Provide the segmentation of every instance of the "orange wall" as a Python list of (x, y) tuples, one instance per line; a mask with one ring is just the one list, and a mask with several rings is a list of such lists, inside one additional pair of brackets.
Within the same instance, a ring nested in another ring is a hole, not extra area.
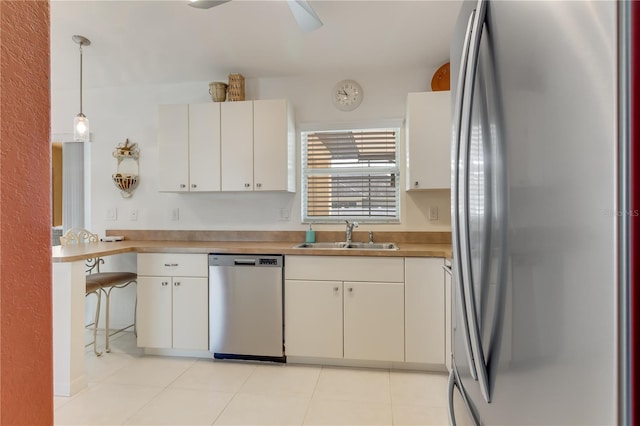
[(0, 0), (0, 294), (0, 425), (28, 425), (53, 424), (52, 329), (51, 273), (51, 175), (49, 60), (49, 1), (12, 1)]

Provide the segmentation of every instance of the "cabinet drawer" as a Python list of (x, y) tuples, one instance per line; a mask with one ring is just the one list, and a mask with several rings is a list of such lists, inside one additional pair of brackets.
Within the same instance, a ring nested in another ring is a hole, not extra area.
[(300, 280), (364, 281), (377, 282), (404, 282), (404, 259), (400, 257), (396, 258), (341, 256), (287, 256), (285, 262), (285, 278)]
[(207, 277), (208, 275), (208, 263), (207, 254), (187, 254), (165, 253), (139, 253), (137, 259), (138, 275), (157, 276)]

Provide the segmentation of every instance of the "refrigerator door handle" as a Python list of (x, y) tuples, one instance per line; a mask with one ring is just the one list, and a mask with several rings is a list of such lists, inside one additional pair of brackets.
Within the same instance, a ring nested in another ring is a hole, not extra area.
[(464, 298), (472, 352), (481, 393), (487, 402), (491, 402), (487, 368), (481, 339), (479, 322), (477, 314), (471, 265), (470, 232), (469, 226), (470, 202), (469, 186), (470, 176), (469, 170), (470, 164), (471, 128), (471, 115), (479, 52), (486, 12), (486, 0), (478, 0), (475, 17), (472, 29), (472, 36), (469, 48), (469, 62), (467, 66), (469, 71), (466, 76), (463, 104), (466, 108), (462, 110), (461, 127), (461, 144), (460, 148), (463, 159), (462, 200), (462, 223), (460, 229), (460, 241), (464, 246), (460, 248), (463, 280)]
[(469, 417), (467, 420), (471, 420), (475, 426), (481, 426), (478, 415), (469, 400), (463, 387), (459, 384), (460, 382), (457, 370), (454, 366), (449, 374), (448, 383), (448, 390), (447, 399), (449, 423), (450, 426), (456, 426), (457, 422), (456, 423), (454, 404), (454, 396), (455, 390), (457, 387), (466, 409), (466, 411)]
[(458, 77), (458, 89), (455, 101), (453, 125), (452, 150), (452, 219), (453, 267), (457, 274), (452, 277), (457, 289), (461, 306), (462, 332), (470, 373), (473, 379), (477, 381), (477, 378), (469, 334), (469, 327), (467, 319), (462, 272), (460, 248), (459, 221), (459, 175), (460, 147), (461, 123), (464, 93), (464, 85), (466, 77), (469, 47), (471, 40), (471, 31), (475, 16), (475, 10), (470, 14), (466, 30), (461, 58), (461, 64)]
[(448, 392), (447, 394), (449, 423), (450, 426), (456, 426), (455, 414), (454, 409), (454, 401), (455, 381), (455, 377), (453, 369), (449, 372), (448, 385)]

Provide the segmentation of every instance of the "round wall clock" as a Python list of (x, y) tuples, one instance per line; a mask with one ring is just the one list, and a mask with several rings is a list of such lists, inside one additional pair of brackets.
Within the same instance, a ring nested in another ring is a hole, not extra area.
[(354, 80), (347, 79), (339, 82), (334, 86), (332, 97), (333, 102), (335, 107), (343, 111), (350, 111), (356, 109), (362, 101), (363, 97), (363, 91), (361, 86)]

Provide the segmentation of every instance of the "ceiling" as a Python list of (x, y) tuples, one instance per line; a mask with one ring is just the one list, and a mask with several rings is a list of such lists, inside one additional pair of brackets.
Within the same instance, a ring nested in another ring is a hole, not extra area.
[(162, 84), (192, 81), (225, 80), (229, 73), (241, 73), (247, 78), (261, 78), (332, 72), (363, 73), (373, 70), (423, 67), (435, 70), (449, 59), (449, 44), (455, 20), (461, 4), (460, 0), (429, 1), (319, 0), (309, 2), (325, 25), (309, 34), (300, 31), (284, 0), (237, 0), (206, 10), (189, 7), (187, 0), (135, 1), (115, 1), (51, 0), (51, 86), (53, 90), (77, 89), (79, 84), (79, 51), (71, 36), (77, 33), (90, 39), (91, 45), (83, 48), (84, 88), (107, 87), (144, 84)]

